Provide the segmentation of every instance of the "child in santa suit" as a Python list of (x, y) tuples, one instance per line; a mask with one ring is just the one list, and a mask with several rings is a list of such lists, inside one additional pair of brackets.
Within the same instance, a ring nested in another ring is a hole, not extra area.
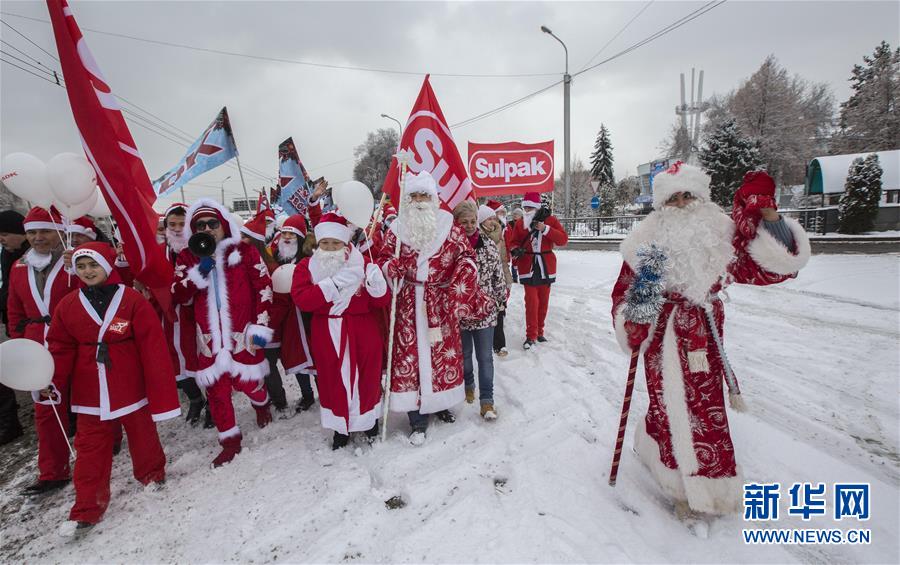
[(90, 527), (102, 519), (110, 498), (110, 477), (116, 428), (124, 427), (132, 460), (134, 477), (144, 485), (163, 482), (165, 478), (165, 457), (154, 423), (179, 416), (180, 410), (174, 378), (174, 370), (165, 352), (167, 347), (164, 334), (151, 304), (138, 292), (124, 285), (114, 267), (116, 252), (108, 243), (92, 242), (78, 247), (73, 254), (74, 271), (86, 287), (63, 298), (54, 314), (47, 339), (55, 364), (53, 386), (59, 390), (70, 390), (71, 410), (78, 415), (78, 430), (75, 440), (77, 455), (74, 469), (75, 503), (70, 512), (70, 520), (77, 522), (79, 530)]
[(551, 286), (556, 280), (556, 257), (553, 250), (556, 246), (565, 246), (568, 241), (568, 235), (556, 217), (551, 215), (540, 221), (534, 221), (536, 213), (542, 208), (539, 193), (525, 193), (522, 203), (524, 214), (523, 218), (516, 221), (509, 230), (509, 240), (508, 247), (518, 274), (518, 280), (525, 290), (526, 338), (522, 348), (529, 350), (538, 342), (548, 341), (544, 334), (545, 319), (548, 311)]
[(262, 429), (272, 421), (269, 397), (263, 382), (269, 370), (264, 354), (264, 347), (273, 337), (270, 321), (273, 292), (268, 268), (255, 247), (241, 241), (240, 227), (225, 208), (213, 200), (204, 198), (194, 203), (188, 211), (187, 236), (204, 233), (212, 237), (214, 244), (211, 256), (198, 257), (189, 249), (182, 250), (177, 259), (173, 289), (173, 301), (177, 304), (192, 305), (198, 333), (198, 364), (195, 378), (200, 385), (206, 387), (209, 408), (218, 431), (222, 450), (212, 463), (215, 467), (230, 462), (241, 450), (241, 432), (235, 421), (234, 409), (231, 399), (232, 389), (245, 393), (256, 412), (257, 425)]
[(314, 228), (318, 246), (312, 257), (302, 260), (295, 269), (291, 293), (294, 301), (301, 310), (312, 312), (312, 345), (315, 352), (322, 426), (334, 430), (332, 449), (338, 449), (346, 445), (351, 432), (365, 432), (369, 438), (377, 437), (377, 421), (381, 414), (381, 386), (383, 343), (376, 312), (390, 303), (386, 280), (377, 265), (367, 261), (359, 251), (348, 243), (352, 234), (344, 217), (328, 212)]

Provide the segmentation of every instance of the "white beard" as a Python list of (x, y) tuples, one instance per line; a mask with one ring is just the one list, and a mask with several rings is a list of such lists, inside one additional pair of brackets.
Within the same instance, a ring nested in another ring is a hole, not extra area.
[(316, 249), (314, 252), (318, 263), (322, 278), (329, 278), (336, 274), (345, 264), (347, 259), (347, 253), (345, 248), (337, 251), (326, 251), (322, 249)]
[(27, 252), (23, 258), (28, 266), (40, 271), (49, 266), (52, 260), (52, 254), (41, 254), (32, 248)]
[(667, 206), (650, 214), (622, 243), (621, 252), (633, 270), (637, 270), (639, 263), (636, 253), (639, 246), (645, 243), (655, 243), (667, 250), (669, 268), (664, 280), (666, 292), (677, 292), (695, 304), (707, 303), (711, 287), (725, 275), (734, 255), (732, 240), (734, 225), (731, 219), (714, 203), (704, 202), (694, 202), (683, 208)]
[(162, 244), (166, 243), (166, 234), (162, 234), (158, 233), (156, 235), (156, 239), (157, 243)]
[(409, 198), (404, 204), (401, 214), (402, 218), (402, 223), (408, 236), (410, 246), (417, 251), (420, 251), (432, 243), (435, 238), (437, 229), (436, 218), (437, 205), (432, 201), (428, 202), (413, 202)]
[(166, 228), (165, 241), (170, 248), (177, 254), (187, 247), (188, 239), (184, 231), (180, 232), (174, 232), (173, 230)]
[(299, 243), (297, 239), (287, 241), (282, 238), (280, 238), (277, 243), (277, 250), (280, 259), (286, 261), (293, 261), (297, 254), (299, 247)]

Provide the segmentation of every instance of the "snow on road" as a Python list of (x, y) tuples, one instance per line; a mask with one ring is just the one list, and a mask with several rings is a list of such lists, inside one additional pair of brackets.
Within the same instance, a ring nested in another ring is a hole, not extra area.
[[(406, 418), (392, 415), (388, 443), (331, 452), (330, 434), (319, 427), (317, 413), (307, 413), (257, 431), (247, 400), (235, 396), (246, 449), (232, 464), (213, 471), (207, 466), (217, 452), (214, 430), (187, 429), (180, 420), (159, 425), (169, 462), (167, 486), (160, 492), (145, 491), (130, 477), (130, 462), (124, 451), (114, 463), (111, 503), (105, 519), (87, 538), (69, 543), (55, 533), (74, 497), (71, 488), (39, 504), (18, 499), (18, 490), (34, 477), (34, 464), (6, 471), (18, 474), (1, 495), (0, 556), (2, 562), (713, 562), (898, 562), (900, 460), (898, 446), (898, 256), (815, 256), (797, 281), (770, 288), (731, 287), (727, 309), (726, 346), (749, 405), (748, 414), (730, 413), (738, 459), (747, 480), (782, 483), (781, 514), (787, 516), (787, 486), (795, 482), (869, 482), (872, 489), (872, 519), (862, 524), (816, 517), (807, 524), (790, 516), (776, 523), (750, 525), (737, 516), (714, 520), (707, 539), (695, 536), (676, 520), (649, 475), (630, 452), (633, 424), (645, 413), (646, 389), (639, 377), (617, 488), (606, 483), (628, 364), (611, 331), (609, 295), (621, 262), (616, 252), (560, 252), (559, 283), (554, 286), (547, 334), (551, 342), (526, 353), (519, 347), (524, 338), (521, 287), (513, 289), (507, 326), (510, 356), (496, 361), (495, 398), (501, 419), (493, 423), (481, 422), (476, 405), (462, 405), (455, 424), (433, 424), (423, 448), (408, 446)], [(872, 529), (871, 545), (748, 546), (741, 539), (743, 527), (842, 528), (859, 527)], [(401, 495), (407, 506), (388, 510), (384, 501)]]

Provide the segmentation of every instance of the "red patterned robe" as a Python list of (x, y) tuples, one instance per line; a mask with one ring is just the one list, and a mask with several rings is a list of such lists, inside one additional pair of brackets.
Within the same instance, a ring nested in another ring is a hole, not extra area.
[[(709, 246), (711, 259), (705, 263), (722, 267), (709, 269), (681, 286), (665, 283), (666, 302), (655, 324), (639, 325), (625, 321), (622, 314), (628, 289), (640, 265), (637, 250), (643, 244), (654, 242), (664, 247), (667, 241), (657, 240), (658, 212), (654, 212), (623, 241), (621, 247), (624, 263), (613, 291), (613, 316), (617, 339), (624, 350), (630, 354), (629, 337), (632, 343), (641, 341), (649, 400), (648, 413), (636, 428), (634, 446), (638, 456), (649, 469), (665, 493), (674, 499), (684, 501), (695, 511), (717, 514), (736, 512), (740, 507), (743, 485), (729, 430), (724, 400), (723, 382), (725, 371), (720, 353), (707, 321), (707, 310), (713, 314), (717, 333), (722, 336), (724, 321), (724, 306), (717, 293), (730, 283), (768, 285), (793, 278), (808, 260), (810, 253), (809, 241), (803, 229), (795, 220), (784, 218), (794, 235), (797, 252), (792, 253), (761, 227), (751, 242), (735, 237), (734, 222), (723, 214), (711, 229), (715, 241)], [(692, 266), (683, 266), (682, 273), (691, 273)]]
[(401, 261), (417, 267), (416, 276), (403, 281), (398, 291), (396, 321), (393, 348), (390, 410), (397, 412), (418, 410), (424, 415), (453, 407), (465, 398), (460, 330), (460, 320), (464, 318), (479, 319), (487, 315), (493, 303), (479, 288), (474, 253), (462, 229), (454, 223), (450, 213), (439, 209), (435, 241), (420, 253), (408, 245), (401, 218), (394, 221), (385, 236), (378, 261), (383, 267), (393, 258), (399, 235), (401, 245)]

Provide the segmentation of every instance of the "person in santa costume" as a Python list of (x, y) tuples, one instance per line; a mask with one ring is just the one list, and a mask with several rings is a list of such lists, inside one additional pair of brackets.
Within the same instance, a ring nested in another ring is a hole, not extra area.
[[(677, 163), (653, 179), (653, 210), (620, 245), (624, 262), (612, 295), (615, 333), (621, 347), (628, 353), (638, 348), (643, 354), (649, 402), (647, 415), (637, 426), (633, 448), (667, 495), (675, 501), (678, 517), (688, 517), (692, 511), (713, 514), (732, 513), (741, 507), (743, 481), (737, 465), (724, 404), (723, 379), (727, 382), (733, 408), (742, 406), (737, 383), (721, 345), (725, 310), (718, 293), (731, 283), (769, 285), (794, 277), (810, 258), (809, 239), (799, 223), (776, 212), (774, 181), (764, 172), (750, 172), (736, 194), (731, 219), (710, 200), (709, 177), (699, 168)], [(642, 265), (638, 252), (652, 243), (665, 251), (667, 268), (662, 280), (664, 304), (654, 324), (639, 324), (625, 319), (628, 291)]]
[[(173, 316), (167, 316), (162, 313), (161, 308), (151, 296), (150, 301), (157, 309), (161, 319), (171, 360), (174, 368), (178, 387), (184, 392), (189, 402), (186, 419), (191, 426), (197, 426), (200, 422), (201, 416), (205, 416), (203, 425), (204, 429), (213, 427), (212, 419), (201, 390), (194, 377), (197, 369), (197, 335), (193, 309), (191, 305), (173, 304)], [(164, 211), (165, 233), (166, 242), (162, 246), (166, 258), (174, 267), (177, 263), (177, 257), (187, 247), (188, 239), (186, 225), (187, 204), (178, 202), (171, 205)]]
[[(46, 337), (52, 317), (60, 301), (81, 284), (77, 276), (66, 275), (62, 258), (63, 252), (64, 226), (58, 222), (59, 216), (50, 214), (47, 210), (35, 207), (28, 212), (23, 223), (26, 239), (32, 248), (14, 263), (10, 273), (9, 292), (7, 302), (8, 332), (9, 338), (25, 338), (46, 345)], [(25, 489), (25, 495), (37, 495), (63, 488), (69, 481), (70, 473), (68, 445), (56, 419), (50, 400), (41, 398), (36, 392), (32, 394), (35, 404), (35, 425), (38, 441), (38, 480)], [(63, 424), (68, 434), (68, 390), (60, 389), (57, 407)]]
[[(398, 283), (395, 331), (393, 340), (390, 409), (396, 412), (407, 412), (411, 427), (410, 441), (415, 445), (423, 444), (430, 414), (435, 413), (444, 423), (456, 420), (449, 409), (465, 400), (460, 323), (462, 319), (483, 319), (495, 305), (479, 288), (473, 250), (461, 228), (454, 223), (452, 214), (439, 207), (436, 181), (427, 171), (416, 174), (408, 173), (405, 178), (403, 200), (398, 217), (389, 228), (380, 254), (379, 261), (390, 284)], [(396, 245), (401, 245), (399, 258), (394, 257)]]
[(274, 335), (269, 325), (273, 294), (268, 268), (255, 247), (240, 241), (240, 227), (224, 207), (210, 199), (202, 198), (195, 202), (188, 211), (187, 236), (203, 233), (212, 237), (214, 244), (211, 256), (198, 257), (189, 249), (182, 250), (177, 259), (173, 289), (173, 299), (176, 304), (192, 305), (197, 326), (198, 364), (195, 378), (206, 390), (210, 411), (218, 431), (222, 450), (213, 461), (213, 466), (219, 466), (232, 460), (241, 450), (241, 432), (235, 421), (234, 409), (231, 399), (232, 390), (243, 392), (249, 399), (256, 412), (257, 425), (261, 428), (271, 423), (270, 401), (264, 383), (269, 368), (262, 350)]
[(74, 469), (75, 502), (68, 517), (82, 529), (92, 526), (102, 519), (110, 499), (110, 478), (115, 437), (120, 426), (124, 427), (132, 460), (134, 478), (145, 485), (164, 482), (166, 458), (159, 440), (155, 423), (180, 416), (180, 410), (172, 366), (167, 356), (159, 354), (167, 348), (165, 337), (152, 306), (140, 293), (122, 284), (114, 266), (116, 252), (108, 243), (93, 242), (78, 246), (73, 255), (76, 274), (86, 287), (63, 297), (54, 313), (47, 338), (55, 366), (53, 388), (70, 391), (72, 411), (78, 415), (78, 431), (75, 439), (76, 459)]
[(523, 349), (530, 350), (538, 342), (548, 341), (545, 335), (545, 321), (549, 307), (550, 289), (556, 278), (556, 258), (553, 248), (567, 244), (568, 236), (558, 219), (552, 215), (548, 215), (542, 219), (535, 219), (542, 207), (539, 193), (525, 193), (522, 203), (524, 214), (521, 220), (517, 220), (509, 230), (509, 249), (517, 269), (518, 281), (525, 289), (526, 340), (523, 345)]
[[(301, 389), (301, 396), (295, 408), (296, 414), (310, 409), (316, 403), (310, 377), (316, 374), (310, 344), (311, 314), (300, 310), (294, 303), (289, 293), (275, 292), (272, 319), (276, 334), (280, 336), (281, 344), (280, 359), (287, 375), (294, 374)], [(312, 256), (315, 243), (315, 235), (307, 230), (307, 222), (304, 216), (297, 214), (286, 219), (276, 240), (276, 245), (273, 254), (279, 265), (295, 265), (307, 257)]]
[(378, 419), (381, 415), (381, 387), (383, 339), (377, 317), (390, 302), (386, 280), (377, 265), (366, 260), (359, 250), (349, 244), (351, 230), (345, 218), (335, 213), (326, 213), (314, 229), (318, 247), (311, 258), (303, 259), (295, 268), (291, 292), (294, 302), (301, 310), (312, 313), (312, 347), (315, 352), (322, 426), (334, 431), (332, 449), (346, 446), (351, 432), (365, 432), (370, 440), (378, 436)]

